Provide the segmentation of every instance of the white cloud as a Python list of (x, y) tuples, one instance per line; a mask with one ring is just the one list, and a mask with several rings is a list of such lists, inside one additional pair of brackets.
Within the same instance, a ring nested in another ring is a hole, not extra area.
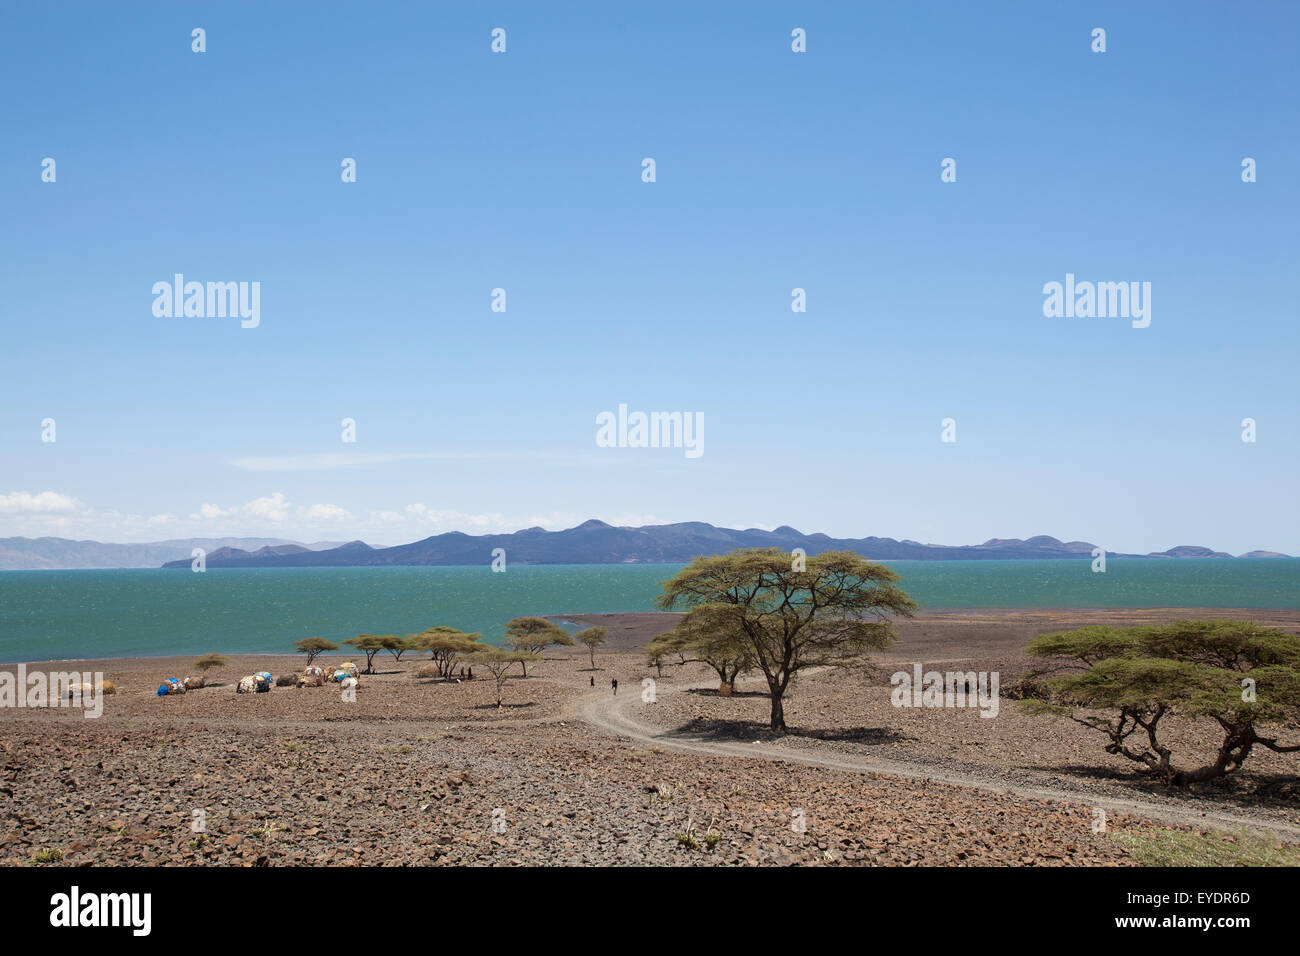
[(276, 492), (271, 495), (255, 499), (242, 506), (238, 511), (241, 516), (278, 523), (283, 521), (289, 515), (289, 508), (288, 503), (283, 493)]
[(51, 491), (44, 491), (33, 495), (23, 490), (6, 495), (0, 494), (0, 514), (25, 514), (30, 515), (53, 514), (68, 514), (87, 511), (86, 506), (76, 499)]
[(465, 528), (498, 530), (506, 524), (506, 518), (498, 513), (480, 514), (472, 514), (451, 510), (430, 509), (426, 504), (417, 503), (406, 506), (407, 517), (425, 530), (435, 529), (442, 530), (460, 530)]
[(651, 514), (633, 513), (621, 513), (610, 515), (579, 514), (571, 512), (555, 512), (548, 515), (540, 515), (529, 517), (509, 530), (517, 530), (524, 527), (541, 527), (547, 530), (556, 531), (574, 527), (594, 517), (616, 527), (636, 527), (644, 525), (662, 524), (662, 520)]
[(353, 517), (346, 509), (332, 504), (315, 504), (308, 508), (299, 508), (297, 512), (299, 518), (308, 521), (332, 521), (349, 520)]

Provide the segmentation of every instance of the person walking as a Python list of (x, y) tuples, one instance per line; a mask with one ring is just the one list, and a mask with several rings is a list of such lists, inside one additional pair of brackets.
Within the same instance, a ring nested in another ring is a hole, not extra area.
[(611, 683), (613, 692), (616, 696), (618, 687), (618, 682), (617, 678), (612, 678)]

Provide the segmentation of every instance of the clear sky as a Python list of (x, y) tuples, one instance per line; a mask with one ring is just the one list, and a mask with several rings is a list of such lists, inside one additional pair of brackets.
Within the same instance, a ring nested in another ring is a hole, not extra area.
[[(1299, 553), (1297, 364), (1300, 310), (1300, 4), (1171, 3), (575, 4), (6, 4), (0, 11), (0, 199), (3, 222), (3, 354), (0, 358), (0, 533), (128, 541), (235, 534), (395, 544), (439, 532), (568, 527), (592, 516), (621, 525), (689, 520), (956, 544), (1043, 533), (1133, 552), (1190, 544)], [(1151, 282), (1151, 322), (1043, 316), (1043, 286), (1070, 273), (1082, 280)], [(231, 318), (155, 317), (153, 285), (178, 273), (193, 281), (260, 282), (260, 325), (247, 329)], [(596, 415), (618, 408), (703, 414), (704, 450), (597, 447)], [(807, 30), (807, 53), (791, 52), (792, 29)], [(807, 313), (791, 312), (793, 288), (806, 289)], [(957, 182), (941, 182), (941, 160), (955, 158)], [(341, 182), (343, 158), (356, 159), (357, 182)], [(1242, 182), (1242, 158), (1256, 159), (1257, 182)], [(206, 53), (191, 52), (193, 28), (206, 29)], [(1091, 52), (1093, 28), (1106, 29), (1106, 53)], [(942, 419), (956, 420), (956, 443), (941, 442)], [(356, 420), (356, 443), (342, 442), (341, 419)], [(506, 289), (506, 312), (491, 311), (492, 289)], [(643, 158), (656, 160), (656, 182), (642, 182)], [(506, 30), (506, 53), (490, 50), (496, 27)], [(44, 158), (56, 160), (56, 182), (41, 181)], [(56, 441), (41, 441), (44, 418), (56, 420)], [(1241, 441), (1246, 417), (1256, 420), (1257, 441)]]

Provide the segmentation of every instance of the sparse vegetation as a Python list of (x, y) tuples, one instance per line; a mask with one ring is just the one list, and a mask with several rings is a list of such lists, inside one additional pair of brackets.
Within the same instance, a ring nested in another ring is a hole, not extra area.
[(212, 669), (225, 666), (229, 664), (229, 659), (217, 653), (211, 653), (201, 658), (195, 662), (194, 666), (205, 674)]
[(1173, 867), (1284, 866), (1300, 866), (1300, 845), (1280, 842), (1273, 838), (1243, 830), (1233, 833), (1219, 831), (1203, 832), (1141, 827), (1113, 831), (1111, 837), (1129, 849), (1135, 862), (1145, 866)]
[(517, 663), (525, 666), (530, 661), (538, 659), (536, 655), (528, 651), (508, 651), (497, 648), (490, 648), (470, 654), (467, 659), (486, 668), (495, 680), (497, 709), (503, 706), (503, 689), (510, 668)]

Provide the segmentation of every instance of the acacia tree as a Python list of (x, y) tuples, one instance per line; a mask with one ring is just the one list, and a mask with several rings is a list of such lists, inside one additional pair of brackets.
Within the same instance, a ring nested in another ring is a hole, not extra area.
[(651, 663), (661, 666), (663, 658), (669, 653), (676, 653), (683, 663), (698, 662), (706, 664), (719, 675), (719, 696), (731, 697), (737, 677), (754, 669), (757, 663), (746, 633), (738, 625), (736, 616), (728, 610), (709, 605), (692, 608), (671, 630), (653, 638), (647, 648)]
[(392, 635), (390, 641), (385, 645), (384, 649), (388, 651), (394, 656), (395, 662), (400, 662), (401, 655), (406, 652), (419, 649), (418, 644), (409, 637), (404, 637)]
[(392, 650), (403, 639), (392, 635), (359, 635), (354, 638), (346, 639), (343, 643), (352, 646), (366, 654), (366, 674), (373, 674), (373, 660), (376, 654), (384, 650)]
[[(1203, 620), (1136, 628), (1093, 627), (1042, 635), (1028, 645), (1030, 655), (1057, 660), (1054, 668), (1028, 675), (1024, 705), (1035, 712), (1058, 713), (1104, 734), (1109, 741), (1104, 750), (1129, 759), (1166, 784), (1180, 786), (1221, 777), (1240, 769), (1256, 745), (1281, 753), (1300, 752), (1300, 732), (1288, 745), (1262, 729), (1269, 724), (1300, 731), (1300, 637), (1245, 621)], [(1166, 737), (1162, 738), (1162, 721), (1175, 716), (1211, 718), (1223, 732), (1214, 760), (1199, 767), (1176, 766)]]
[(311, 666), (315, 658), (322, 652), (339, 650), (339, 645), (329, 640), (318, 637), (311, 637), (294, 642), (298, 652), (307, 654), (307, 666)]
[(438, 675), (444, 679), (450, 678), (453, 664), (462, 656), (484, 649), (486, 646), (479, 641), (480, 632), (466, 633), (448, 626), (437, 626), (410, 637), (418, 649), (429, 651)]
[(508, 651), (492, 647), (470, 654), (466, 660), (479, 664), (488, 670), (494, 678), (496, 691), (496, 705), (498, 709), (502, 707), (503, 690), (510, 669), (516, 662), (526, 666), (529, 661), (536, 659), (536, 655), (528, 651)]
[(585, 645), (589, 651), (592, 670), (596, 669), (594, 657), (595, 649), (606, 642), (607, 629), (602, 626), (593, 626), (577, 632), (573, 636), (575, 640)]
[(542, 652), (550, 646), (573, 646), (575, 642), (568, 632), (552, 622), (540, 617), (532, 616), (515, 617), (507, 623), (505, 631), (505, 643), (518, 652), (526, 652), (531, 656), (518, 659), (523, 671), (523, 677), (527, 676), (526, 666), (531, 661), (540, 660)]
[(767, 681), (771, 703), (770, 728), (777, 733), (787, 731), (782, 700), (793, 676), (810, 667), (841, 666), (861, 659), (870, 650), (883, 648), (892, 642), (891, 615), (910, 617), (917, 606), (897, 584), (898, 576), (886, 566), (874, 564), (849, 551), (833, 551), (795, 560), (781, 549), (740, 549), (724, 555), (697, 558), (664, 585), (657, 604), (666, 611), (678, 606), (706, 609), (709, 620), (744, 634), (744, 640)]
[(648, 644), (646, 651), (647, 661), (649, 665), (655, 667), (657, 677), (662, 679), (663, 673), (663, 667), (670, 652), (669, 649), (662, 645), (656, 645), (656, 643), (662, 635), (659, 635)]

